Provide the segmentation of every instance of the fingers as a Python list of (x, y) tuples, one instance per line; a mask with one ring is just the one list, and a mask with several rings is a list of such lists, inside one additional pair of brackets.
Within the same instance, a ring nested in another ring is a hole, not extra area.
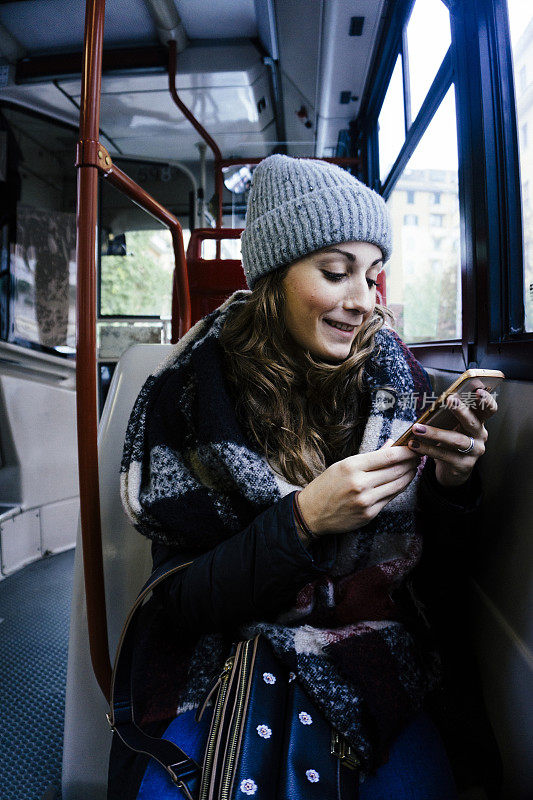
[(470, 436), (474, 436), (479, 435), (483, 427), (483, 424), (479, 417), (474, 413), (474, 409), (469, 407), (462, 401), (458, 395), (454, 394), (447, 397), (446, 406), (459, 421), (462, 431)]
[(365, 480), (369, 489), (384, 485), (401, 479), (408, 474), (415, 474), (419, 461), (417, 458), (381, 469), (368, 472), (365, 476)]
[(392, 498), (406, 489), (413, 479), (416, 474), (416, 465), (397, 479), (384, 483), (365, 492), (366, 498), (365, 498), (368, 509), (368, 514), (374, 516), (375, 506), (381, 504), (381, 508), (388, 503)]
[(471, 436), (474, 441), (474, 448), (467, 454), (476, 459), (484, 453), (488, 434), (482, 422), (465, 406), (464, 409), (456, 408), (454, 412), (462, 421), (460, 430), (449, 431), (427, 425), (414, 424), (413, 429), (414, 438), (409, 441), (408, 447), (422, 455), (428, 455), (447, 460), (445, 455), (446, 449), (455, 455), (460, 450), (467, 450), (470, 445)]
[[(356, 465), (361, 469), (366, 472), (378, 470), (406, 462), (412, 461), (416, 456), (407, 446), (392, 447), (387, 443), (392, 440), (387, 440), (387, 442), (378, 450), (365, 454), (362, 460), (361, 455), (349, 457), (346, 461), (349, 468)], [(358, 459), (355, 462), (351, 459)]]
[(484, 420), (488, 419), (496, 413), (498, 409), (495, 397), (484, 389), (479, 387), (476, 391), (477, 398), (475, 412), (479, 419)]
[(462, 453), (458, 452), (459, 449), (466, 450), (470, 444), (470, 438), (464, 437), (461, 438), (462, 445), (453, 447), (447, 446), (443, 446), (439, 443), (433, 444), (428, 441), (420, 442), (413, 440), (410, 441), (409, 446), (414, 448), (419, 454), (429, 456), (446, 463), (455, 466), (462, 466), (471, 468), (473, 464), (485, 451), (485, 445), (474, 439), (474, 448), (468, 453)]

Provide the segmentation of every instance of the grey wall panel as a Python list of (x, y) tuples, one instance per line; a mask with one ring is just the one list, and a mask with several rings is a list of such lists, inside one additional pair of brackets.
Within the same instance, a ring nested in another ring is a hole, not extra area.
[[(530, 800), (533, 792), (533, 763), (531, 759), (531, 745), (533, 726), (533, 540), (532, 532), (533, 502), (533, 384), (523, 381), (504, 381), (497, 395), (498, 413), (485, 424), (489, 435), (485, 453), (479, 461), (484, 493), (482, 521), (482, 546), (473, 567), (472, 582), (472, 633), (476, 646), (487, 707), (501, 751), (504, 765), (504, 784), (503, 799), (508, 800)], [(429, 370), (437, 392), (447, 387), (457, 377), (452, 373)]]

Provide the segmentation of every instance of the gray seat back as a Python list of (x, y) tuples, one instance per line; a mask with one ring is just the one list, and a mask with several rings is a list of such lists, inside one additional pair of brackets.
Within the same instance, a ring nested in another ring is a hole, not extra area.
[[(112, 660), (126, 615), (151, 568), (150, 543), (130, 525), (122, 509), (119, 493), (119, 472), (125, 433), (130, 413), (139, 391), (146, 378), (168, 354), (171, 345), (135, 345), (122, 356), (114, 373), (99, 427), (99, 467), (103, 554), (110, 653)], [(107, 768), (111, 738), (111, 732), (106, 720), (107, 705), (94, 677), (89, 652), (81, 541), (78, 530), (71, 616), (67, 678), (62, 784), (63, 800), (106, 800)]]
[[(505, 380), (497, 392), (498, 413), (486, 423), (488, 438), (486, 451), (479, 462), (484, 494), (482, 523), (483, 547), (473, 568), (471, 582), (471, 627), (479, 662), (486, 705), (502, 755), (504, 774), (503, 798), (510, 800), (526, 800), (533, 795), (533, 760), (530, 755), (533, 727), (533, 574), (530, 567), (533, 562), (533, 541), (531, 520), (533, 515), (533, 382)], [(451, 373), (429, 369), (436, 395), (442, 392), (457, 376)]]

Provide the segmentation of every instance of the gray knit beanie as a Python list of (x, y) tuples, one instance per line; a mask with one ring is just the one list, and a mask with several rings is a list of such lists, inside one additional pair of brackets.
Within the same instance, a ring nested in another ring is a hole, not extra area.
[(335, 164), (314, 160), (293, 158), (282, 155), (272, 155), (261, 162), (255, 169), (247, 209), (246, 227), (241, 236), (243, 266), (248, 286), (252, 288), (259, 277), (324, 247), (349, 241), (362, 241), (374, 244), (380, 248), (385, 262), (390, 258), (392, 247), (392, 229), (388, 210), (383, 198)]

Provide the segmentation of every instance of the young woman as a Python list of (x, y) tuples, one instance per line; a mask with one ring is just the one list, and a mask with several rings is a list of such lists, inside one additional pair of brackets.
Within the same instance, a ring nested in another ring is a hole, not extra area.
[[(255, 170), (242, 246), (243, 265), (251, 292), (238, 292), (189, 332), (143, 388), (130, 418), (121, 470), (124, 508), (139, 531), (151, 538), (155, 568), (177, 554), (193, 559), (189, 568), (162, 586), (156, 598), (166, 622), (151, 628), (143, 648), (158, 657), (157, 667), (141, 666), (143, 718), (151, 730), (172, 739), (192, 757), (201, 758), (209, 720), (192, 721), (206, 690), (222, 667), (232, 641), (261, 632), (329, 722), (354, 747), (361, 764), (360, 798), (450, 799), (458, 795), (442, 741), (423, 704), (440, 686), (439, 667), (426, 614), (433, 598), (415, 596), (416, 575), (425, 589), (439, 587), (434, 564), (445, 564), (446, 579), (453, 584), (462, 568), (459, 544), (479, 505), (479, 480), (473, 469), (487, 442), (484, 421), (497, 411), (494, 398), (479, 388), (475, 406), (455, 402), (458, 431), (419, 428), (407, 447), (389, 446), (415, 419), (431, 389), (426, 373), (390, 326), (390, 314), (376, 302), (376, 280), (391, 253), (391, 226), (384, 200), (342, 169), (321, 162), (276, 155), (265, 159)], [(158, 766), (138, 759), (127, 771), (131, 796), (161, 798), (178, 795)], [(115, 742), (111, 760), (109, 797), (128, 797), (121, 767), (127, 757)], [(169, 640), (179, 637), (179, 655), (165, 661)]]

